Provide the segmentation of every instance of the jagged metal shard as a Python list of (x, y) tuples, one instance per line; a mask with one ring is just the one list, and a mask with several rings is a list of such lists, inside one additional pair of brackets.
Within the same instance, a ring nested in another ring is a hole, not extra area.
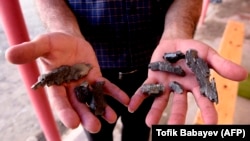
[(177, 83), (179, 82), (173, 81), (169, 83), (169, 86), (172, 91), (176, 93), (181, 94), (183, 93), (183, 89), (181, 85), (182, 84)]
[(212, 78), (211, 83), (209, 79), (210, 75), (210, 71), (208, 66), (206, 62), (202, 59), (198, 57), (198, 54), (196, 50), (191, 50), (193, 49), (186, 51), (186, 62), (188, 66), (189, 66), (196, 76), (198, 82), (200, 87), (200, 92), (209, 99), (209, 100), (218, 104), (218, 95), (214, 78)]
[(94, 84), (92, 92), (93, 96), (91, 101), (89, 105), (92, 110), (93, 110), (95, 115), (103, 115), (105, 111), (106, 105), (106, 101), (104, 97), (103, 87), (105, 82), (106, 81), (99, 81)]
[(77, 100), (82, 103), (90, 103), (90, 102), (92, 98), (92, 94), (90, 90), (89, 85), (87, 82), (83, 82), (80, 86), (75, 87), (74, 91), (76, 96)]
[(144, 93), (148, 94), (149, 95), (158, 95), (164, 92), (164, 88), (165, 89), (163, 85), (161, 84), (143, 84), (141, 88), (141, 92)]
[(179, 66), (172, 66), (172, 64), (168, 62), (165, 62), (160, 61), (156, 62), (153, 62), (149, 64), (148, 68), (149, 68), (153, 71), (164, 71), (168, 72), (173, 73), (180, 76), (185, 76), (185, 73), (183, 69)]
[(163, 59), (164, 59), (169, 62), (171, 63), (175, 63), (181, 59), (184, 59), (185, 58), (185, 54), (184, 54), (180, 51), (176, 51), (178, 52), (166, 53), (164, 54)]
[(72, 66), (64, 65), (51, 71), (50, 73), (40, 75), (38, 78), (38, 81), (30, 88), (35, 89), (42, 87), (46, 85), (48, 86), (55, 85), (61, 85), (64, 83), (69, 83), (69, 82), (78, 80), (83, 77), (87, 75), (89, 71), (92, 67), (90, 64), (83, 63), (79, 63)]
[(104, 97), (103, 89), (104, 81), (97, 81), (93, 86), (91, 90), (87, 82), (83, 82), (80, 86), (75, 87), (75, 89), (74, 89), (76, 97), (78, 101), (84, 104), (87, 104), (91, 110), (95, 115), (103, 115), (106, 107), (106, 101)]

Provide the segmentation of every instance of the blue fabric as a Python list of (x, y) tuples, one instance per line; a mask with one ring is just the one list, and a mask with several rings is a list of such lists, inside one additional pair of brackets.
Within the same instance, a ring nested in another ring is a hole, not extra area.
[(157, 45), (162, 33), (163, 29), (165, 14), (172, 0), (103, 0), (67, 0), (68, 4), (77, 18), (83, 35), (91, 43), (96, 53), (101, 69), (112, 68), (123, 68), (138, 67), (147, 65), (149, 62), (153, 51)]

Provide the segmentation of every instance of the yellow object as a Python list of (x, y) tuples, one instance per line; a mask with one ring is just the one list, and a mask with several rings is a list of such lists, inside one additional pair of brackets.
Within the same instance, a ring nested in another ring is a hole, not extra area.
[[(215, 106), (218, 113), (218, 124), (232, 124), (233, 122), (235, 107), (238, 90), (239, 83), (238, 82), (229, 80), (222, 77), (213, 71), (211, 74), (211, 77), (214, 77), (216, 82), (217, 92), (218, 90), (219, 104)], [(240, 22), (232, 21), (228, 21), (226, 28), (224, 32), (222, 40), (218, 50), (219, 54), (225, 58), (234, 62), (234, 63), (241, 64), (242, 51), (244, 38), (244, 24)], [(203, 122), (201, 116), (200, 111), (198, 110), (194, 123), (197, 124), (203, 124)]]

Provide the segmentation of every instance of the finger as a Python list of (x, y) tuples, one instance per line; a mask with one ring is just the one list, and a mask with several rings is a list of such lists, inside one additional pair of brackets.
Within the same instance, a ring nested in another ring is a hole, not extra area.
[(134, 113), (139, 107), (144, 100), (145, 99), (148, 97), (147, 95), (142, 93), (139, 87), (133, 96), (132, 95), (130, 102), (128, 106), (128, 110), (130, 113)]
[[(144, 100), (145, 99), (149, 96), (148, 95), (143, 93), (142, 94), (141, 87), (139, 87), (136, 91), (134, 95), (132, 96), (128, 106), (128, 111), (131, 113), (135, 112), (139, 107)], [(152, 84), (156, 83), (156, 80), (152, 79), (149, 79), (149, 78), (145, 80), (143, 84)]]
[(169, 119), (168, 120), (168, 124), (184, 124), (185, 122), (187, 110), (187, 93), (185, 92), (181, 93), (183, 94), (173, 93), (172, 106)]
[(111, 124), (116, 122), (117, 118), (117, 116), (115, 112), (111, 107), (107, 105), (105, 109), (105, 111), (103, 117), (107, 122)]
[(20, 64), (27, 63), (33, 61), (37, 58), (49, 52), (50, 51), (49, 40), (49, 36), (43, 35), (30, 42), (24, 42), (24, 43), (13, 46), (7, 49), (5, 55), (6, 59), (12, 63), (16, 64)]
[(101, 127), (101, 124), (99, 120), (90, 110), (87, 106), (87, 105), (80, 103), (76, 104), (74, 104), (75, 109), (79, 115), (81, 120), (82, 126), (88, 131), (92, 133), (96, 133), (100, 131)]
[(209, 63), (212, 67), (217, 72), (222, 76), (229, 79), (237, 81), (240, 81), (246, 79), (248, 74), (247, 70), (245, 69), (241, 66), (233, 62), (222, 57), (213, 50), (211, 49), (209, 49), (207, 57), (207, 59)]
[(195, 100), (197, 104), (200, 109), (202, 117), (203, 120), (205, 124), (216, 124), (218, 119), (217, 111), (216, 110), (213, 103), (206, 97), (202, 95), (201, 94), (199, 88), (200, 87), (194, 87), (192, 91), (195, 98)]
[(165, 93), (160, 96), (155, 98), (155, 99), (152, 105), (150, 110), (147, 115), (146, 119), (146, 123), (148, 127), (150, 127), (155, 124), (158, 124), (159, 121), (165, 108), (167, 105), (169, 98), (169, 92), (168, 89)]
[(221, 56), (211, 47), (203, 43), (199, 42), (194, 42), (194, 40), (187, 40), (185, 41), (175, 42), (178, 50), (186, 50), (190, 49), (188, 45), (187, 47), (187, 44), (192, 44), (193, 48), (198, 50), (199, 57), (200, 56), (204, 56), (201, 58), (204, 58), (210, 64), (212, 68), (222, 76), (229, 79), (237, 81), (240, 81), (246, 79), (248, 74), (247, 70), (245, 69), (241, 66), (231, 61), (226, 59)]
[(50, 86), (52, 87), (48, 88), (49, 93), (48, 96), (50, 102), (53, 106), (52, 107), (55, 111), (57, 113), (58, 117), (66, 127), (71, 128), (75, 128), (80, 124), (80, 120), (78, 115), (72, 107), (68, 100), (66, 93), (66, 91), (64, 87), (60, 86)]
[(109, 81), (110, 80), (105, 79), (105, 81), (104, 88), (106, 92), (107, 90), (107, 94), (111, 96), (117, 100), (121, 103), (126, 106), (128, 105), (130, 100), (127, 94), (124, 92), (118, 87)]
[(89, 107), (85, 104), (81, 103), (77, 100), (72, 88), (69, 88), (69, 98), (74, 109), (75, 109), (79, 116), (83, 127), (88, 131), (92, 133), (97, 133), (101, 128), (101, 124), (98, 118), (90, 111)]

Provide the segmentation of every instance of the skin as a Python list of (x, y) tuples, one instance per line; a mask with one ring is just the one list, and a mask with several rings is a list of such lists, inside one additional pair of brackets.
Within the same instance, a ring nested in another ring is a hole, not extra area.
[[(76, 63), (85, 62), (92, 64), (93, 66), (87, 77), (82, 78), (91, 83), (102, 80), (105, 81), (104, 89), (106, 93), (113, 97), (126, 106), (130, 112), (134, 112), (139, 107), (141, 103), (146, 97), (140, 93), (139, 88), (131, 99), (120, 89), (102, 76), (99, 65), (96, 58), (95, 52), (91, 46), (80, 32), (77, 22), (73, 14), (64, 2), (60, 0), (36, 0), (37, 8), (41, 18), (50, 33), (40, 35), (31, 41), (10, 47), (6, 52), (6, 59), (13, 64), (23, 64), (37, 59), (43, 73), (47, 72), (62, 65), (72, 65)], [(198, 0), (187, 1), (185, 0), (175, 0), (173, 4), (170, 8), (166, 16), (166, 22), (164, 31), (162, 37), (151, 58), (151, 62), (162, 61), (163, 52), (185, 51), (191, 48), (196, 49), (199, 53), (199, 57), (205, 59), (214, 70), (221, 75), (226, 78), (237, 81), (244, 80), (247, 76), (247, 71), (242, 67), (220, 57), (214, 49), (198, 41), (192, 40), (193, 34), (198, 20), (202, 1)], [(206, 98), (200, 95), (199, 88), (194, 75), (181, 60), (179, 63), (188, 74), (184, 77), (179, 77), (160, 72), (154, 72), (149, 70), (148, 77), (144, 83), (162, 83), (167, 87), (170, 81), (182, 82), (184, 89), (184, 94), (180, 95), (174, 95), (173, 101), (172, 112), (168, 124), (183, 124), (185, 120), (187, 109), (187, 96), (186, 92), (192, 92), (201, 111), (205, 124), (215, 124), (217, 121), (217, 114), (213, 104)], [(70, 128), (75, 128), (81, 123), (85, 129), (93, 133), (98, 132), (101, 126), (100, 121), (94, 116), (86, 105), (82, 104), (77, 101), (73, 92), (74, 87), (84, 80), (80, 81), (61, 86), (52, 86), (47, 88), (48, 96), (53, 108), (64, 125)], [(146, 122), (148, 126), (158, 123), (162, 113), (167, 104), (169, 96), (169, 89), (166, 89), (163, 95), (156, 98), (146, 118)], [(112, 124), (118, 118), (112, 108), (108, 106), (105, 110), (105, 115), (102, 117)], [(227, 71), (229, 69), (232, 71)]]
[[(61, 121), (69, 128), (76, 128), (81, 122), (84, 127), (88, 130), (92, 132), (98, 132), (101, 126), (99, 121), (92, 113), (86, 105), (79, 103), (76, 99), (74, 92), (74, 88), (78, 85), (80, 85), (83, 79), (88, 81), (89, 83), (93, 83), (96, 81), (105, 81), (104, 89), (106, 93), (112, 96), (120, 102), (125, 105), (129, 105), (129, 99), (127, 95), (116, 86), (106, 79), (102, 77), (99, 66), (92, 48), (84, 39), (60, 32), (52, 32), (54, 33), (45, 34), (40, 36), (32, 41), (23, 43), (12, 47), (6, 52), (6, 59), (15, 64), (20, 64), (27, 63), (33, 61), (37, 58), (40, 66), (42, 67), (42, 72), (46, 73), (47, 72), (62, 65), (62, 64), (71, 65), (82, 62), (90, 62), (93, 66), (88, 75), (84, 78), (76, 82), (71, 83), (67, 85), (61, 86), (55, 86), (45, 87), (48, 93), (48, 97), (51, 103), (53, 108), (56, 112)], [(103, 116), (108, 122), (112, 123), (116, 121), (116, 115), (114, 111), (108, 106), (105, 111), (105, 115)]]
[[(187, 110), (187, 92), (192, 92), (196, 102), (201, 111), (202, 116), (204, 123), (209, 124), (217, 124), (217, 113), (215, 109), (214, 105), (209, 99), (200, 94), (199, 85), (194, 74), (188, 66), (186, 65), (185, 60), (179, 60), (176, 64), (180, 65), (186, 73), (186, 77), (180, 77), (172, 74), (168, 74), (164, 72), (157, 71), (153, 71), (149, 70), (147, 78), (144, 83), (162, 83), (166, 88), (164, 94), (156, 98), (146, 118), (146, 122), (148, 126), (158, 123), (163, 112), (168, 102), (170, 91), (168, 88), (168, 84), (172, 81), (180, 82), (184, 90), (184, 94), (174, 94), (173, 99), (173, 103), (172, 108), (168, 122), (168, 124), (184, 124)], [(176, 40), (165, 40), (161, 42), (155, 50), (152, 57), (151, 62), (159, 61), (159, 60), (163, 61), (162, 57), (164, 52), (173, 52), (178, 51), (185, 52), (190, 49), (195, 49), (199, 52), (198, 57), (202, 58), (208, 62), (209, 66), (219, 74), (224, 77), (235, 81), (239, 81), (244, 80), (247, 76), (247, 71), (240, 66), (230, 61), (223, 58), (214, 50), (210, 47), (205, 44), (198, 41), (192, 40), (186, 40), (178, 39)], [(140, 104), (147, 96), (141, 93), (139, 88), (131, 99), (131, 101), (128, 107), (129, 111), (133, 112), (138, 108)], [(167, 49), (163, 47), (168, 46)], [(233, 71), (227, 71), (231, 69)]]

